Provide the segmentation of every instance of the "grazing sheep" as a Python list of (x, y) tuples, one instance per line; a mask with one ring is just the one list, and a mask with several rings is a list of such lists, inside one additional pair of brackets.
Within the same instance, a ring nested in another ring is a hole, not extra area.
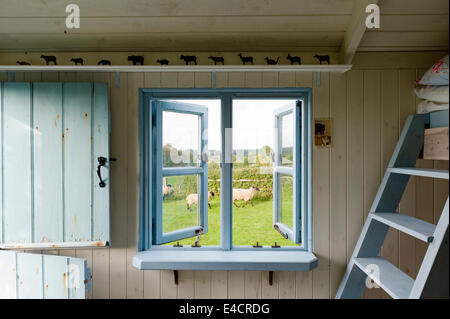
[(252, 199), (256, 193), (260, 191), (260, 189), (256, 187), (253, 186), (248, 189), (233, 189), (233, 203), (236, 207), (240, 207), (234, 202), (237, 200), (244, 200), (245, 202), (243, 206), (244, 208), (249, 200), (253, 208), (254, 206), (252, 200)]
[(163, 177), (163, 200), (166, 199), (164, 198), (173, 194), (174, 190), (172, 186), (173, 185), (167, 184), (167, 177)]
[(163, 199), (164, 201), (165, 197), (169, 196), (173, 194), (174, 190), (172, 186), (173, 185), (168, 184), (168, 185), (163, 186)]
[[(192, 211), (191, 207), (193, 206), (191, 205), (197, 205), (198, 201), (198, 194), (190, 194), (186, 197), (187, 205), (187, 209), (190, 211)], [(215, 196), (214, 192), (210, 191), (208, 193), (208, 207), (211, 208), (210, 201), (213, 196)]]

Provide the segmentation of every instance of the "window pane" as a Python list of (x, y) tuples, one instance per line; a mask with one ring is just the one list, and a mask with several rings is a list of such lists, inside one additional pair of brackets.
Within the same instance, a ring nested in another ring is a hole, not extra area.
[[(280, 108), (296, 102), (292, 100), (272, 100), (268, 99), (260, 100), (244, 100), (234, 99), (233, 104), (233, 130), (232, 134), (233, 142), (233, 196), (235, 200), (233, 207), (233, 246), (239, 246), (258, 245), (269, 246), (276, 244), (282, 246), (295, 246), (292, 241), (284, 238), (274, 229), (273, 216), (274, 210), (273, 199), (274, 195), (273, 184), (273, 165), (272, 156), (275, 152), (275, 138), (277, 131), (274, 125), (274, 112)], [(285, 128), (290, 128), (290, 137), (285, 143), (277, 142), (280, 147), (287, 148), (290, 144), (292, 150), (293, 124), (292, 113), (281, 118), (279, 122), (285, 123)], [(289, 196), (285, 187), (284, 190), (287, 202), (290, 198), (292, 208), (292, 189)], [(284, 136), (289, 136), (287, 131)], [(287, 123), (292, 123), (289, 127)], [(284, 203), (285, 208), (288, 204)]]
[(279, 207), (280, 219), (279, 221), (287, 226), (293, 230), (293, 177), (289, 175), (285, 175), (279, 174), (278, 177), (279, 179), (280, 195)]
[[(207, 137), (208, 157), (208, 190), (210, 193), (209, 197), (208, 216), (208, 232), (202, 235), (199, 245), (204, 246), (212, 245), (216, 246), (220, 246), (220, 193), (221, 173), (220, 169), (221, 147), (220, 117), (221, 111), (221, 100), (215, 99), (203, 99), (199, 100), (191, 99), (173, 99), (165, 101), (171, 102), (183, 103), (205, 107), (208, 109), (208, 126), (207, 133), (203, 138)], [(179, 240), (166, 244), (169, 245), (174, 245), (178, 243), (181, 245), (191, 246), (196, 241), (196, 237)], [(179, 203), (182, 212), (187, 212), (187, 205), (186, 196), (179, 199), (182, 203)], [(196, 212), (197, 206), (193, 204), (191, 216), (195, 210)], [(187, 115), (180, 113), (181, 117)], [(194, 226), (191, 223), (188, 227)], [(195, 193), (193, 190), (191, 193)]]
[(281, 147), (280, 153), (281, 159), (281, 165), (286, 166), (293, 167), (293, 147), (294, 133), (293, 116), (292, 112), (286, 115), (285, 115), (280, 118), (280, 125)]
[(198, 199), (198, 188), (199, 184), (198, 175), (185, 175), (183, 176), (173, 176), (163, 177), (163, 233), (191, 227), (199, 225), (198, 220), (198, 207), (197, 203)]
[(199, 156), (200, 152), (200, 139), (199, 141), (200, 120), (199, 116), (189, 114), (165, 111), (163, 113), (163, 135), (162, 139), (163, 151), (163, 167), (184, 167), (199, 166), (200, 164)]

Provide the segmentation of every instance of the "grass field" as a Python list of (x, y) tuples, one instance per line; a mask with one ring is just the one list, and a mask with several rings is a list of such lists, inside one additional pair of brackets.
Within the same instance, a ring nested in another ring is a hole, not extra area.
[[(253, 208), (249, 202), (246, 207), (233, 208), (233, 245), (237, 246), (246, 245), (254, 245), (257, 241), (261, 245), (273, 245), (276, 241), (279, 246), (290, 246), (295, 245), (289, 240), (284, 239), (273, 227), (273, 200), (253, 200), (254, 206)], [(166, 199), (163, 203), (163, 228), (164, 232), (171, 231), (197, 225), (197, 206), (193, 207), (192, 212), (187, 209), (185, 199)], [(220, 199), (215, 197), (210, 201), (211, 207), (208, 212), (208, 233), (201, 237), (200, 245), (220, 245)], [(292, 193), (283, 192), (283, 196), (282, 205), (285, 219), (288, 218), (289, 212), (292, 219)], [(196, 238), (191, 238), (178, 241), (184, 245), (192, 245)], [(240, 206), (244, 203), (237, 203)]]

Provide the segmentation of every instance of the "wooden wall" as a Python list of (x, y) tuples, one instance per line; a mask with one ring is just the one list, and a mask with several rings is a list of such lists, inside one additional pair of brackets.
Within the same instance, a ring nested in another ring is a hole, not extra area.
[[(112, 165), (111, 214), (111, 248), (46, 251), (49, 253), (86, 258), (92, 270), (92, 289), (88, 297), (95, 298), (333, 298), (336, 292), (348, 261), (403, 125), (408, 114), (413, 114), (418, 101), (413, 93), (414, 81), (443, 53), (389, 54), (364, 53), (356, 56), (354, 69), (345, 74), (323, 73), (318, 87), (315, 74), (308, 72), (230, 72), (217, 72), (216, 87), (313, 87), (314, 117), (332, 117), (334, 146), (329, 149), (313, 148), (313, 213), (314, 253), (319, 257), (319, 267), (311, 272), (275, 272), (273, 286), (268, 285), (268, 272), (232, 271), (179, 271), (179, 286), (174, 285), (172, 271), (139, 271), (132, 266), (132, 258), (137, 251), (138, 231), (139, 162), (138, 151), (138, 88), (153, 87), (176, 88), (211, 87), (212, 79), (210, 73), (120, 73), (120, 87), (115, 85), (115, 74), (58, 72), (50, 73), (15, 73), (15, 81), (96, 81), (109, 83), (111, 116), (111, 155), (119, 160)], [(422, 178), (412, 178), (400, 207), (402, 212), (436, 223), (448, 193), (448, 182)], [(396, 231), (390, 231), (381, 254), (411, 276), (415, 276), (426, 249), (426, 245)], [(419, 160), (418, 166), (425, 167), (448, 168), (448, 163)], [(387, 297), (378, 288), (365, 292), (365, 297)], [(8, 73), (0, 73), (0, 81), (8, 80)]]

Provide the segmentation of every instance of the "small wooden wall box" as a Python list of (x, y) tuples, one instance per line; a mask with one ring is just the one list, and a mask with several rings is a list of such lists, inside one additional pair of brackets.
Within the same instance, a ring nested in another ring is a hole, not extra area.
[(424, 142), (424, 147), (423, 158), (433, 160), (449, 160), (449, 127), (441, 127), (437, 128), (425, 129)]

